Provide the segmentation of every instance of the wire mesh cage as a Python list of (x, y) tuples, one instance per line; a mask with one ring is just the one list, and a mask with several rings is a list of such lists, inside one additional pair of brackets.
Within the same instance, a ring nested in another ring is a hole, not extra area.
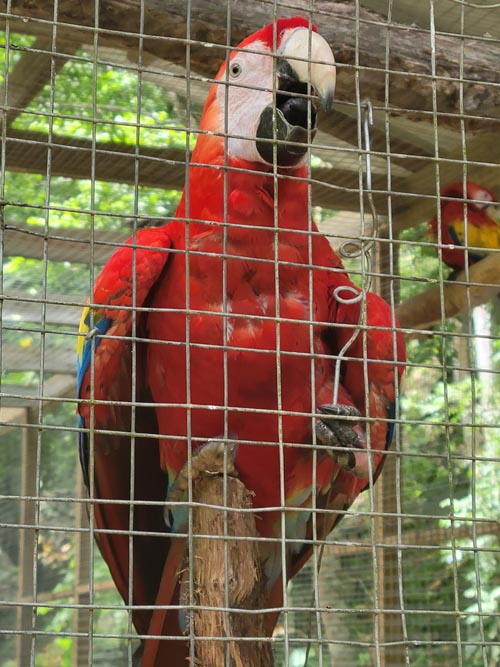
[[(93, 2), (4, 0), (1, 7), (2, 213), (0, 451), (0, 663), (5, 666), (218, 665), (338, 667), (442, 666), (493, 667), (500, 665), (499, 521), (500, 411), (498, 406), (500, 254), (500, 155), (498, 149), (500, 5), (482, 0), (323, 2), (319, 0), (182, 0), (97, 0)], [(320, 409), (325, 402), (343, 408), (330, 419)], [(268, 24), (267, 38), (241, 42)], [(336, 68), (334, 110), (328, 111)], [(77, 379), (77, 345), (83, 359)], [(326, 437), (317, 425), (330, 423)]]

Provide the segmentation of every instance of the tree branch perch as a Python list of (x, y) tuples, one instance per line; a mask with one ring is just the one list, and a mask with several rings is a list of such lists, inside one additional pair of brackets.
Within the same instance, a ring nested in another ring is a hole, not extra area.
[(469, 267), (468, 280), (465, 271), (460, 272), (455, 281), (445, 283), (443, 287), (444, 315), (441, 306), (441, 287), (437, 285), (403, 302), (397, 309), (397, 314), (401, 327), (405, 329), (429, 329), (442, 320), (443, 314), (446, 319), (455, 316), (467, 308), (469, 304), (473, 307), (489, 302), (500, 293), (500, 253), (493, 253), (481, 261)]
[[(387, 66), (389, 73), (391, 107), (415, 111), (420, 121), (432, 122), (432, 115), (419, 115), (418, 111), (432, 111), (432, 94), (434, 85), (440, 113), (458, 114), (460, 88), (463, 84), (463, 110), (468, 113), (497, 118), (500, 113), (500, 73), (498, 44), (436, 33), (434, 46), (435, 76), (431, 70), (431, 39), (428, 31), (388, 22), (384, 18), (351, 2), (315, 0), (313, 19), (331, 46), (339, 63), (336, 100), (355, 101), (355, 73), (358, 73), (361, 95), (369, 95), (372, 101), (384, 104)], [(146, 66), (148, 55), (190, 67), (192, 71), (212, 77), (225, 54), (228, 37), (226, 28), (227, 5), (209, 0), (193, 0), (188, 4), (183, 0), (100, 0), (98, 22), (100, 44), (117, 46), (127, 50), (131, 60), (136, 62), (141, 36), (143, 61)], [(77, 39), (80, 43), (93, 44), (94, 1), (59, 0), (58, 9), (58, 43)], [(273, 19), (275, 3), (270, 0), (249, 0), (231, 3), (231, 30), (229, 41), (232, 46)], [(16, 0), (11, 12), (19, 16), (19, 20), (10, 19), (12, 31), (52, 35), (53, 3)], [(279, 8), (279, 15), (284, 17), (299, 14), (310, 16), (311, 0), (291, 0)], [(386, 63), (386, 36), (390, 39), (389, 63)], [(189, 34), (187, 34), (187, 6), (191, 11)], [(463, 47), (463, 82), (460, 65)], [(452, 121), (445, 116), (440, 119), (445, 124)], [(140, 36), (141, 17), (145, 28)], [(206, 48), (214, 44), (221, 47)]]

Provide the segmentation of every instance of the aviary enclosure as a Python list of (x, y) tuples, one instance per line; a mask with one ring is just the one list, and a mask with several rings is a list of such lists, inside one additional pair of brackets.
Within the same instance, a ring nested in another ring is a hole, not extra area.
[[(180, 605), (187, 621), (184, 631), (191, 666), (362, 667), (497, 667), (500, 663), (500, 488), (499, 366), (500, 218), (499, 212), (500, 4), (485, 0), (360, 0), (349, 2), (314, 0), (168, 0), (2, 0), (0, 67), (2, 266), (1, 278), (0, 537), (0, 663), (6, 667), (141, 665), (140, 639), (132, 623), (133, 601), (123, 602), (93, 538), (114, 532), (94, 523), (99, 501), (85, 487), (78, 459), (78, 432), (93, 438), (99, 427), (77, 422), (76, 351), (80, 315), (108, 258), (141, 230), (163, 226), (174, 216), (200, 130), (202, 109), (221, 62), (240, 41), (274, 20), (299, 15), (315, 25), (335, 56), (337, 80), (332, 112), (318, 114), (318, 132), (307, 140), (308, 210), (311, 218), (342, 259), (363, 300), (368, 289), (384, 297), (393, 313), (385, 330), (406, 337), (407, 358), (399, 402), (386, 419), (395, 432), (380, 479), (361, 493), (348, 511), (309, 508), (311, 558), (283, 590), (276, 626), (267, 637), (255, 621), (255, 610), (273, 607), (262, 591), (260, 514), (252, 508), (252, 490), (233, 486), (231, 448), (223, 454), (226, 474), (194, 480), (193, 470), (184, 470), (189, 493), (168, 496), (189, 514), (186, 557), (182, 563)], [(159, 614), (172, 613), (160, 598), (150, 611), (157, 622), (144, 646), (143, 665), (152, 665), (163, 634)], [(252, 600), (239, 607), (233, 588), (253, 571)], [(130, 530), (123, 532), (133, 559), (135, 502), (129, 501)], [(320, 528), (329, 512), (342, 520), (328, 536)], [(367, 344), (363, 345), (361, 387), (369, 369)], [(366, 341), (371, 326), (360, 317), (357, 336)], [(143, 340), (135, 326), (127, 336), (134, 350)], [(349, 363), (349, 350), (337, 354), (343, 375)], [(200, 580), (200, 562), (214, 567)], [(310, 446), (314, 460), (323, 454), (316, 442)], [(203, 652), (207, 646), (223, 651), (215, 658)], [(312, 74), (312, 52), (301, 64)], [(276, 538), (283, 554), (288, 538)], [(256, 461), (257, 475), (270, 474)], [(145, 309), (131, 307), (136, 319)]]

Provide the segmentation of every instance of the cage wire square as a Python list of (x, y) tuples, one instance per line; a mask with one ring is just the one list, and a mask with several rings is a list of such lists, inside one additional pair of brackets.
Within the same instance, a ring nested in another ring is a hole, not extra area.
[[(2, 201), (0, 448), (0, 663), (6, 667), (241, 665), (265, 667), (497, 667), (500, 663), (499, 427), (500, 157), (498, 149), (500, 4), (484, 0), (357, 0), (351, 3), (314, 0), (170, 0), (96, 0), (92, 2), (5, 0), (1, 3), (0, 102), (2, 137), (0, 196)], [(359, 393), (362, 414), (357, 433), (365, 434), (370, 453), (364, 493), (352, 474), (317, 440), (318, 396), (301, 416), (311, 439), (287, 442), (288, 424), (299, 416), (289, 406), (285, 370), (297, 364), (307, 393), (327, 355), (335, 395), (344, 384)], [(128, 329), (110, 329), (97, 308), (87, 317), (88, 386), (77, 390), (76, 349), (82, 309), (98, 300), (99, 275), (114, 252), (129, 252), (129, 292), (120, 293), (105, 315), (128, 321)], [(357, 290), (335, 295), (337, 309), (350, 313), (361, 296), (352, 339), (343, 351), (341, 321), (317, 322), (316, 279), (325, 272), (314, 251), (323, 235), (342, 260)], [(143, 262), (151, 232), (174, 220), (177, 211), (186, 239), (202, 227), (218, 243), (171, 247), (168, 261), (187, 279), (168, 289), (179, 297), (162, 306), (158, 288), (141, 297), (145, 280), (166, 250)], [(236, 199), (231, 184), (252, 181), (264, 163), (270, 175), (259, 196), (271, 206), (270, 252), (246, 256), (248, 227), (232, 223), (237, 205), (255, 217), (255, 200)], [(313, 142), (316, 107), (307, 100), (322, 93), (309, 85), (282, 90), (283, 80), (301, 73), (310, 82), (333, 66), (313, 49), (312, 22), (335, 54), (337, 78), (333, 112), (320, 114)], [(307, 44), (297, 57), (277, 28), (269, 32), (268, 60), (262, 60), (263, 42), (230, 53), (244, 38), (268, 24), (297, 15), (306, 19)], [(151, 380), (160, 365), (144, 362), (146, 348), (179, 362), (180, 403), (141, 390), (145, 363)], [(220, 216), (210, 214), (213, 192), (187, 180), (184, 205), (178, 207), (187, 178), (206, 163), (194, 145), (215, 139), (224, 150), (216, 167), (221, 185)], [(278, 112), (297, 100), (304, 171), (282, 168)], [(248, 118), (264, 92), (274, 104), (265, 160), (234, 163), (233, 156), (258, 140)], [(255, 275), (271, 276), (272, 290), (260, 300), (260, 312), (239, 310), (228, 291), (235, 259), (247, 268), (241, 284), (255, 285)], [(165, 429), (159, 446), (157, 422), (177, 408), (186, 417), (187, 465), (180, 492), (171, 455), (183, 434)], [(272, 402), (266, 406), (267, 384), (257, 387), (255, 399), (234, 403), (234, 386), (247, 386), (247, 373), (231, 374), (234, 354), (242, 355), (250, 376), (271, 367)], [(213, 438), (238, 444), (224, 449), (219, 476), (206, 476), (194, 447)], [(199, 430), (197, 395), (221, 376), (220, 400), (205, 423), (223, 425)], [(308, 208), (301, 229), (283, 226), (278, 194), (286, 191)], [(292, 498), (284, 478), (291, 455), (308, 470), (307, 490)], [(201, 305), (189, 283), (204, 261), (208, 268), (200, 290), (213, 281), (219, 302)], [(268, 350), (236, 341), (235, 332), (265, 329), (272, 331)], [(368, 290), (388, 301), (390, 316), (381, 323), (366, 310)], [(377, 430), (395, 434), (377, 484)], [(385, 395), (376, 377), (396, 386), (396, 408), (382, 415), (375, 402)], [(122, 365), (103, 373), (97, 352), (118, 343)], [(240, 607), (234, 590), (251, 572), (255, 574), (251, 602)], [(118, 462), (124, 472), (119, 498), (102, 491)], [(177, 322), (185, 322), (183, 339), (143, 323)], [(209, 95), (220, 97), (220, 126), (202, 110)], [(91, 481), (83, 479), (77, 444), (84, 433)], [(201, 379), (189, 371), (200, 367), (201, 352), (218, 361)], [(300, 299), (280, 287), (295, 270)], [(296, 352), (286, 346), (298, 316), (301, 326)], [(273, 482), (275, 502), (260, 502), (260, 488)], [(199, 573), (211, 553), (222, 573)], [(397, 335), (406, 339), (407, 361), (395, 353)], [(208, 329), (216, 322), (224, 343), (214, 346)], [(170, 581), (164, 563), (179, 550)], [(290, 316), (289, 295), (303, 311)], [(233, 423), (249, 425), (242, 435), (230, 430)], [(216, 78), (218, 67), (229, 56), (232, 64)], [(278, 575), (295, 573), (287, 588)], [(343, 497), (338, 483), (357, 489)], [(132, 377), (123, 388), (123, 363)], [(279, 70), (288, 56), (292, 74)], [(260, 66), (240, 71), (245, 59)], [(393, 369), (405, 366), (403, 384)], [(241, 504), (231, 511), (237, 487)]]

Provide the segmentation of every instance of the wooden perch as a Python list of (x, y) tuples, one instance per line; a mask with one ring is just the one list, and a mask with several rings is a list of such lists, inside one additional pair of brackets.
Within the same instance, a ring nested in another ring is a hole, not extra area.
[[(238, 641), (238, 638), (265, 637), (264, 614), (243, 614), (236, 611), (226, 612), (207, 608), (226, 608), (228, 601), (231, 608), (255, 610), (266, 606), (265, 580), (261, 567), (254, 515), (249, 512), (227, 511), (227, 535), (249, 538), (245, 540), (225, 540), (195, 536), (208, 534), (218, 536), (224, 536), (224, 510), (205, 506), (193, 508), (194, 553), (192, 559), (195, 610), (193, 616), (197, 664), (207, 667), (219, 667), (226, 664), (225, 657), (229, 643), (230, 664), (236, 667), (270, 667), (274, 665), (270, 641)], [(212, 506), (247, 509), (252, 507), (251, 494), (238, 478), (227, 476), (227, 503), (224, 502), (224, 480), (221, 475), (211, 476), (201, 475), (193, 488), (193, 501)], [(180, 602), (188, 605), (188, 572), (186, 568), (182, 588), (186, 599)], [(203, 637), (220, 637), (222, 640), (210, 640)], [(227, 543), (227, 561), (223, 554)], [(226, 601), (226, 581), (229, 589)]]
[[(352, 2), (334, 2), (330, 0), (315, 0), (313, 18), (323, 35), (331, 45), (339, 65), (336, 100), (355, 100), (355, 71), (358, 75), (361, 95), (369, 94), (372, 101), (383, 103), (386, 95), (386, 68), (390, 70), (390, 91), (391, 107), (418, 111), (432, 111), (432, 93), (435, 86), (438, 110), (442, 113), (459, 113), (459, 95), (461, 83), (460, 63), (463, 48), (463, 106), (465, 113), (474, 113), (495, 118), (499, 116), (500, 72), (498, 65), (498, 48), (496, 44), (447, 34), (436, 33), (434, 52), (429, 32), (393, 23), (389, 25), (383, 17)], [(94, 1), (59, 0), (58, 13), (57, 43), (60, 50), (69, 42), (93, 45), (93, 26), (99, 25), (99, 44), (126, 48), (132, 61), (137, 62), (141, 16), (144, 20), (142, 61), (147, 67), (148, 55), (186, 66), (186, 57), (192, 72), (212, 77), (225, 54), (224, 46), (227, 42), (227, 4), (210, 0), (193, 0), (189, 4), (182, 0), (141, 0), (100, 0), (98, 20), (94, 16)], [(275, 4), (269, 0), (248, 0), (231, 3), (231, 30), (229, 41), (234, 44), (272, 20)], [(52, 36), (53, 3), (16, 0), (11, 11), (20, 19), (10, 18), (10, 31)], [(310, 16), (311, 0), (289, 0), (277, 10), (282, 17), (298, 14)], [(189, 6), (191, 11), (190, 29), (187, 35), (186, 11)], [(386, 38), (390, 39), (389, 63), (386, 63)], [(420, 116), (418, 120), (432, 122), (432, 115)], [(433, 51), (435, 55), (435, 78), (431, 69)], [(451, 122), (445, 115), (440, 124)], [(209, 49), (212, 44), (222, 46)], [(190, 43), (187, 51), (186, 37)], [(480, 126), (485, 127), (484, 117)]]
[[(500, 253), (494, 253), (469, 268), (468, 283), (465, 271), (460, 272), (455, 281), (448, 282), (443, 286), (444, 308), (444, 318), (451, 318), (467, 308), (469, 304), (473, 307), (490, 301), (500, 293)], [(441, 297), (441, 287), (437, 285), (402, 303), (397, 310), (397, 314), (401, 327), (405, 329), (429, 329), (442, 320)]]

